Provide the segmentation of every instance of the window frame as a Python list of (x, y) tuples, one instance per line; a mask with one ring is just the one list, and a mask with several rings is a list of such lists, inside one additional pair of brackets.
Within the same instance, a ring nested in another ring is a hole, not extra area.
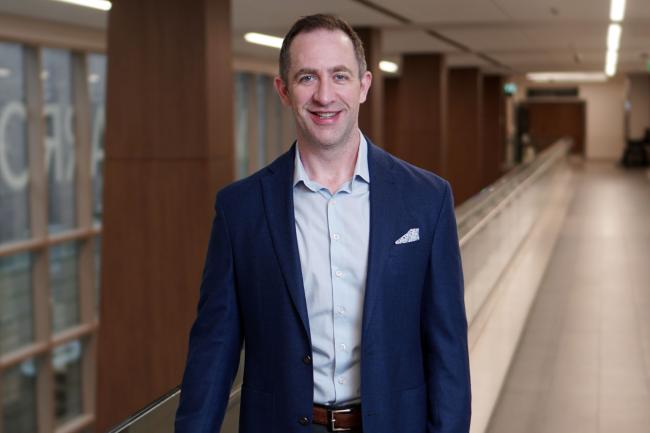
[[(95, 244), (101, 235), (101, 224), (93, 223), (93, 180), (91, 176), (92, 134), (88, 57), (92, 54), (106, 55), (104, 47), (98, 48), (93, 41), (85, 48), (57, 43), (56, 38), (51, 45), (47, 36), (40, 35), (42, 40), (28, 40), (0, 35), (0, 42), (19, 43), (23, 48), (26, 100), (28, 161), (30, 169), (29, 194), (31, 238), (25, 240), (0, 244), (0, 258), (28, 252), (32, 255), (32, 306), (34, 337), (32, 342), (0, 356), (0, 390), (4, 371), (30, 359), (36, 359), (40, 366), (36, 378), (36, 408), (38, 433), (76, 433), (92, 427), (95, 421), (97, 343), (99, 323), (96, 294)], [(48, 180), (45, 165), (45, 126), (43, 88), (40, 72), (42, 68), (42, 51), (47, 48), (62, 48), (71, 52), (72, 64), (71, 82), (73, 98), (71, 102), (74, 110), (75, 158), (76, 227), (56, 234), (48, 234)], [(77, 267), (79, 312), (80, 320), (78, 324), (57, 333), (53, 332), (49, 262), (50, 248), (68, 242), (76, 242), (78, 246)], [(57, 427), (54, 412), (54, 372), (52, 366), (52, 354), (54, 349), (74, 340), (79, 340), (83, 348), (81, 355), (81, 413)], [(3, 404), (0, 404), (0, 433), (8, 433), (3, 431)], [(0, 21), (4, 22), (6, 18), (0, 16)]]

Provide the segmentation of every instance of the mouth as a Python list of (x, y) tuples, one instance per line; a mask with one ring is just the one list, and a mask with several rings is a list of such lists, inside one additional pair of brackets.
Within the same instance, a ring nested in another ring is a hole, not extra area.
[(320, 124), (330, 124), (335, 122), (338, 118), (341, 111), (309, 111), (310, 114), (315, 123)]

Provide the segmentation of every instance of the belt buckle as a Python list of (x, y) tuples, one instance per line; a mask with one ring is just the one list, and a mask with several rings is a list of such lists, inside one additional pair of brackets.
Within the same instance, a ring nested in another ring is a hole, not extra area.
[(336, 409), (328, 410), (328, 429), (333, 432), (346, 431), (351, 431), (353, 428), (341, 428), (335, 426), (335, 414), (346, 413), (352, 413), (351, 407), (346, 409)]

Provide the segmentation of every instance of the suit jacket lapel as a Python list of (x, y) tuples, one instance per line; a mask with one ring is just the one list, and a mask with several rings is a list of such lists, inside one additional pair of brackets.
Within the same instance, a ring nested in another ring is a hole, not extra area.
[(401, 204), (397, 202), (400, 193), (392, 172), (393, 160), (382, 150), (376, 147), (368, 139), (368, 158), (370, 177), (370, 232), (367, 277), (365, 293), (362, 331), (365, 333), (372, 318), (374, 307), (381, 297), (381, 277), (390, 248), (394, 241), (393, 237), (399, 221)]
[(270, 232), (275, 251), (292, 301), (301, 319), (308, 338), (310, 339), (309, 321), (303, 284), (295, 228), (295, 220), (293, 202), (293, 178), (295, 151), (295, 143), (290, 151), (284, 154), (268, 167), (269, 174), (261, 179), (262, 184), (264, 205), (269, 224)]

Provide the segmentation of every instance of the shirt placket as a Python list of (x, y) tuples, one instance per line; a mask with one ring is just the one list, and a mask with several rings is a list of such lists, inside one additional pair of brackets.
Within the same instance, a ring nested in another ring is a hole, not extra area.
[(349, 364), (350, 344), (346, 339), (347, 313), (348, 308), (346, 296), (346, 286), (348, 281), (345, 274), (342, 258), (346, 256), (343, 250), (344, 246), (342, 242), (340, 205), (341, 193), (339, 192), (332, 197), (328, 204), (328, 220), (332, 289), (332, 298), (334, 309), (333, 313), (334, 357), (333, 383), (337, 400), (348, 394), (346, 390), (349, 379), (346, 375), (345, 366)]

